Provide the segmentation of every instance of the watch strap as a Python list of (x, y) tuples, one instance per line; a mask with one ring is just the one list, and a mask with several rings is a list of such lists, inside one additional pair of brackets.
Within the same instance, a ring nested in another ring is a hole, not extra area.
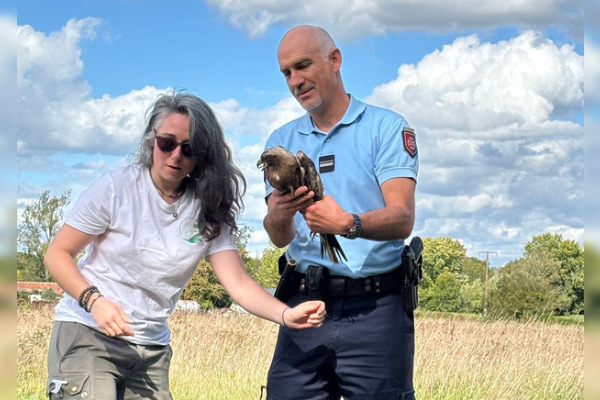
[(345, 236), (346, 238), (350, 239), (354, 239), (360, 236), (361, 236), (363, 227), (362, 226), (362, 221), (358, 214), (352, 214), (352, 215), (354, 219), (354, 225)]

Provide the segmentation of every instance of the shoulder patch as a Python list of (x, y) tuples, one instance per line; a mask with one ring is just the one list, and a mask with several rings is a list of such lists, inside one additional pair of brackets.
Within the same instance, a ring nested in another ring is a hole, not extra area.
[(405, 150), (409, 153), (410, 156), (414, 158), (418, 153), (416, 141), (416, 137), (414, 129), (408, 127), (404, 127), (402, 131), (403, 141)]

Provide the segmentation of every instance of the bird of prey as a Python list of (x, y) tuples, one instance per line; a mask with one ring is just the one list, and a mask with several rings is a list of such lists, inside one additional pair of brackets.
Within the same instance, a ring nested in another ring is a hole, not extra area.
[[(314, 192), (314, 200), (317, 201), (324, 199), (324, 191), (322, 182), (313, 162), (305, 153), (300, 150), (295, 156), (291, 152), (280, 146), (275, 146), (264, 151), (257, 163), (257, 167), (263, 170), (265, 174), (265, 180), (269, 182), (272, 187), (284, 193), (291, 192), (301, 186), (307, 186), (309, 190)], [(325, 250), (333, 263), (338, 264), (340, 257), (347, 261), (347, 259), (336, 237), (332, 234), (320, 234), (321, 254), (322, 258)], [(311, 232), (311, 237), (314, 238), (316, 232)]]

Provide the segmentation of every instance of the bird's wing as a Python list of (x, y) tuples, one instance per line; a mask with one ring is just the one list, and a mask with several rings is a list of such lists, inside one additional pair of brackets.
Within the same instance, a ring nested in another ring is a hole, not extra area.
[(296, 153), (296, 158), (300, 167), (301, 171), (303, 171), (302, 184), (307, 186), (309, 190), (315, 192), (314, 201), (322, 200), (324, 196), (324, 191), (322, 182), (319, 174), (312, 159), (300, 150)]

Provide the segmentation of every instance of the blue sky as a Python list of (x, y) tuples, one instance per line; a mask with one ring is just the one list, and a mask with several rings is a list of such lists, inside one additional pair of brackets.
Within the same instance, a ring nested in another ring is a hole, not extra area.
[[(249, 249), (259, 255), (268, 242), (261, 223), (264, 213), (262, 175), (254, 165), (271, 130), (304, 113), (289, 94), (276, 62), (276, 48), (281, 37), (290, 27), (305, 23), (323, 26), (332, 34), (343, 54), (342, 74), (347, 90), (362, 100), (401, 112), (416, 130), (422, 167), (417, 190), (417, 220), (413, 234), (425, 237), (449, 236), (464, 243), (468, 256), (484, 257), (483, 252), (498, 251), (493, 266), (521, 257), (524, 245), (534, 236), (549, 231), (584, 244), (583, 1), (569, 0), (490, 1), (472, 0), (455, 4), (435, 0), (411, 1), (310, 0), (303, 2), (249, 0), (165, 1), (158, 0), (54, 1), (19, 1), (17, 21), (17, 197), (18, 211), (46, 189), (56, 196), (69, 189), (74, 199), (105, 170), (124, 165), (142, 130), (144, 112), (158, 94), (172, 88), (184, 88), (208, 101), (217, 113), (249, 184), (241, 222), (254, 230)], [(598, 60), (596, 44), (586, 42), (586, 70)]]

